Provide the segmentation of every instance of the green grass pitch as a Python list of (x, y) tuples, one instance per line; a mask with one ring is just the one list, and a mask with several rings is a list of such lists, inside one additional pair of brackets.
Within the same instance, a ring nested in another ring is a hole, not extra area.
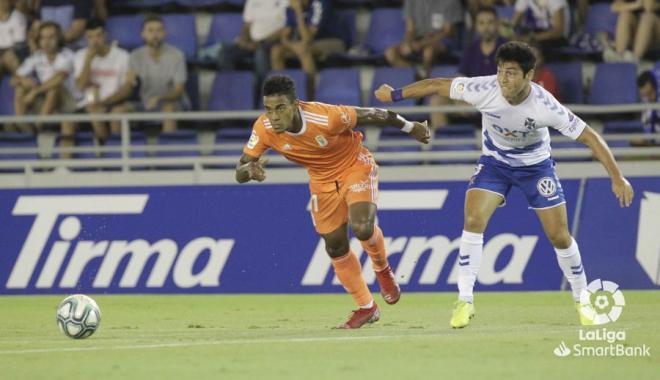
[(632, 346), (645, 344), (651, 347), (651, 357), (556, 357), (552, 350), (563, 341), (570, 347), (576, 343), (595, 346), (608, 344), (604, 342), (580, 342), (577, 314), (567, 292), (478, 293), (475, 300), (477, 314), (471, 325), (463, 330), (453, 330), (447, 325), (455, 293), (404, 293), (400, 303), (391, 307), (377, 297), (382, 313), (380, 321), (363, 329), (352, 331), (331, 330), (332, 326), (341, 323), (353, 305), (348, 295), (200, 295), (128, 296), (92, 295), (102, 309), (102, 322), (99, 330), (89, 339), (77, 341), (64, 337), (55, 324), (55, 307), (64, 296), (0, 296), (0, 379), (195, 379), (490, 379), (660, 379), (660, 291), (624, 291), (627, 304), (618, 322), (604, 326), (609, 330), (626, 330), (625, 344)]

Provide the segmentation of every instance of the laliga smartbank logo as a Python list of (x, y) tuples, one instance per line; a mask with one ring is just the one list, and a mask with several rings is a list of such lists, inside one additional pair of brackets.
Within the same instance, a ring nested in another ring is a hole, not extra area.
[[(631, 345), (626, 342), (626, 331), (603, 328), (597, 329), (578, 329), (578, 343), (568, 346), (564, 340), (553, 350), (554, 356), (563, 357), (573, 356), (578, 357), (610, 357), (651, 356), (651, 347), (645, 344), (639, 345)], [(622, 313), (625, 303), (625, 299), (619, 285), (613, 282), (596, 279), (590, 283), (581, 294), (579, 311), (584, 319), (591, 321), (592, 326), (604, 325), (618, 320)]]

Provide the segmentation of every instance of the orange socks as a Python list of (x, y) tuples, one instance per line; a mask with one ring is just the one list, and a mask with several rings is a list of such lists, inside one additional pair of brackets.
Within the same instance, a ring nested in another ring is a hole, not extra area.
[(381, 271), (387, 268), (388, 266), (387, 256), (385, 248), (385, 244), (383, 234), (381, 229), (377, 226), (374, 227), (374, 232), (370, 239), (365, 241), (360, 241), (363, 248), (368, 254), (370, 257), (375, 271)]
[(349, 250), (349, 252), (341, 257), (332, 259), (332, 264), (335, 270), (336, 275), (346, 290), (353, 298), (358, 306), (362, 307), (371, 304), (373, 298), (361, 273), (361, 266), (355, 254)]

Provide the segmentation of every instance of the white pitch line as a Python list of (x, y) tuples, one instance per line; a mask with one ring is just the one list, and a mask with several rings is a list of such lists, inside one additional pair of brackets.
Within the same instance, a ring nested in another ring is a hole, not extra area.
[(23, 354), (44, 353), (75, 352), (113, 350), (155, 349), (164, 348), (189, 347), (202, 346), (219, 346), (224, 345), (247, 344), (282, 343), (300, 343), (313, 342), (336, 341), (370, 340), (375, 339), (385, 339), (390, 338), (394, 339), (407, 338), (435, 338), (446, 334), (414, 334), (410, 335), (389, 335), (367, 336), (327, 337), (291, 338), (263, 339), (230, 340), (222, 341), (189, 342), (135, 345), (123, 346), (93, 347), (52, 348), (34, 349), (4, 350), (0, 351), (0, 355)]

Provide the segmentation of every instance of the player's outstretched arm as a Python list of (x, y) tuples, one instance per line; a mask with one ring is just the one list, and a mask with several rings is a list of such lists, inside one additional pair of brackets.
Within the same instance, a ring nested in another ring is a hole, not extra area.
[(236, 170), (236, 181), (239, 183), (243, 183), (247, 182), (251, 180), (255, 180), (261, 182), (265, 179), (265, 173), (264, 166), (267, 162), (267, 159), (263, 157), (259, 158), (253, 157), (247, 154), (243, 154), (240, 159), (237, 165)]
[(381, 85), (375, 92), (375, 95), (378, 100), (385, 103), (400, 101), (405, 99), (414, 98), (419, 98), (434, 94), (449, 98), (452, 79), (440, 78), (433, 78), (415, 82), (402, 88), (395, 89), (386, 84)]
[(400, 128), (403, 132), (411, 134), (417, 141), (427, 144), (430, 139), (430, 131), (426, 121), (423, 123), (409, 121), (400, 115), (394, 112), (388, 110), (376, 108), (364, 108), (356, 107), (357, 121), (356, 126), (394, 126)]
[(584, 144), (590, 148), (594, 157), (602, 163), (609, 175), (612, 181), (612, 190), (619, 201), (621, 207), (629, 207), (634, 196), (634, 192), (632, 187), (622, 174), (611, 151), (606, 143), (598, 133), (594, 131), (591, 127), (587, 126), (577, 140)]

